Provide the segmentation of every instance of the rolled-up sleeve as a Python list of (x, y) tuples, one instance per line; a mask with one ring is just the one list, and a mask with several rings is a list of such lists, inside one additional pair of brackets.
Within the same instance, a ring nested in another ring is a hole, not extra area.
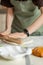
[(1, 0), (1, 5), (7, 7), (11, 8), (12, 7), (14, 6), (10, 3), (10, 0)]
[(39, 8), (42, 7), (43, 7), (43, 0), (32, 0), (34, 4), (38, 6)]

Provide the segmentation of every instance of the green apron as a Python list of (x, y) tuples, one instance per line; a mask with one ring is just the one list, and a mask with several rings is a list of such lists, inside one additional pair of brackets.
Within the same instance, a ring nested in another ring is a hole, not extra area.
[[(17, 32), (22, 32), (23, 30), (24, 29), (31, 25), (41, 14), (41, 13), (37, 6), (35, 6), (32, 2), (32, 0), (24, 1), (19, 1), (11, 0), (11, 2), (14, 6), (14, 17), (12, 25), (12, 30), (11, 31), (12, 33)], [(32, 34), (33, 35), (43, 35), (43, 25), (42, 27)]]

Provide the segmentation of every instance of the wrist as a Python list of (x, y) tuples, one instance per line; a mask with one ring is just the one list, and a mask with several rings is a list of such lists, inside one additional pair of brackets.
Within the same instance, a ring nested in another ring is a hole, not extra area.
[(7, 29), (5, 30), (7, 33), (11, 33), (11, 29)]
[(29, 36), (29, 31), (26, 29), (24, 29), (24, 33), (28, 36)]
[(11, 28), (6, 28), (7, 31), (11, 31)]

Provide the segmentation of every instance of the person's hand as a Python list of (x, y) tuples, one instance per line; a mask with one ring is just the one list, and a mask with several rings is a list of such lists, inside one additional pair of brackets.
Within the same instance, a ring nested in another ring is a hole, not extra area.
[(0, 33), (0, 34), (4, 36), (5, 35), (6, 35), (10, 34), (10, 30), (5, 30), (5, 31)]
[(0, 32), (0, 39), (4, 39), (5, 38), (6, 40), (7, 35), (11, 33), (10, 32), (9, 30), (5, 30), (4, 32)]
[(21, 32), (22, 33), (17, 32), (15, 33), (9, 34), (8, 37), (15, 38), (26, 38), (27, 36), (25, 33)]

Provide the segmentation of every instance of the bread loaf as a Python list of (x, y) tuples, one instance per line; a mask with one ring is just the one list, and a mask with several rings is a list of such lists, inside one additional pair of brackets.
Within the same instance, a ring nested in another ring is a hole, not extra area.
[(43, 47), (37, 47), (32, 50), (32, 54), (39, 57), (43, 57)]

